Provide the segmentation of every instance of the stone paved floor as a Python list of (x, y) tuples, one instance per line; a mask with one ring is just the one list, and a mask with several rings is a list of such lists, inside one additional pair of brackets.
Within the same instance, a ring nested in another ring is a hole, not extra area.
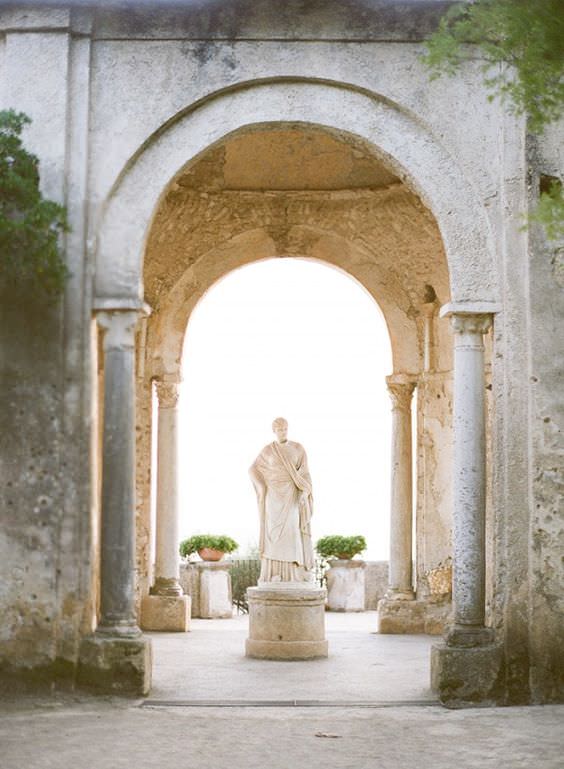
[(429, 661), (431, 644), (437, 640), (430, 636), (393, 636), (376, 634), (377, 612), (354, 614), (326, 613), (326, 624), (330, 655), (328, 659), (305, 662), (269, 661), (248, 659), (244, 655), (248, 624), (247, 616), (236, 617), (232, 620), (193, 620), (190, 634), (152, 634), (155, 663), (153, 687), (150, 698), (161, 700), (184, 700), (203, 699), (348, 700), (409, 701), (434, 699), (429, 688)]
[[(564, 706), (451, 711), (434, 704), (427, 686), (429, 637), (372, 636), (374, 615), (328, 615), (328, 635), (332, 652), (330, 660), (304, 663), (275, 663), (245, 660), (240, 646), (245, 636), (245, 619), (195, 622), (193, 633), (185, 636), (155, 635), (155, 686), (147, 702), (66, 694), (48, 698), (22, 697), (0, 701), (0, 769), (272, 769), (327, 767), (339, 769), (564, 769)], [(188, 700), (283, 700), (303, 698), (329, 704), (341, 700), (372, 700), (378, 707), (185, 707), (180, 704)], [(150, 705), (165, 700), (177, 704), (173, 706)]]

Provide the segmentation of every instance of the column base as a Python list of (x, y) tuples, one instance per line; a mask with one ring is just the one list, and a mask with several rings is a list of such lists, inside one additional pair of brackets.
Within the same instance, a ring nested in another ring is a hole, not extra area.
[(260, 659), (283, 660), (303, 660), (328, 657), (328, 643), (325, 638), (325, 608), (326, 590), (313, 586), (305, 586), (301, 583), (279, 583), (275, 586), (249, 588), (247, 592), (249, 607), (249, 637), (246, 643), (246, 656)]
[(495, 635), (493, 629), (485, 626), (459, 625), (456, 624), (449, 627), (446, 632), (445, 640), (447, 646), (461, 648), (472, 648), (491, 645), (494, 641)]
[(142, 598), (141, 611), (141, 626), (143, 630), (150, 631), (175, 632), (189, 632), (190, 628), (191, 602), (190, 597), (184, 596), (149, 595)]
[(428, 601), (408, 600), (391, 600), (387, 597), (378, 601), (378, 632), (384, 634), (417, 634), (440, 635), (444, 633), (451, 614), (452, 608), (451, 603), (436, 603)]
[(156, 577), (154, 585), (150, 588), (150, 595), (179, 597), (183, 595), (183, 591), (179, 581), (179, 579), (173, 578)]
[(152, 663), (152, 649), (150, 640), (141, 635), (131, 638), (106, 636), (94, 634), (83, 639), (80, 645), (77, 678), (77, 685), (111, 694), (124, 695), (147, 695), (151, 687)]
[(471, 648), (451, 647), (441, 643), (433, 646), (431, 652), (431, 689), (437, 693), (441, 703), (450, 708), (457, 708), (483, 706), (502, 704), (502, 649), (500, 644), (493, 644)]
[(415, 600), (416, 596), (414, 590), (402, 590), (388, 589), (384, 597), (387, 601), (411, 601)]

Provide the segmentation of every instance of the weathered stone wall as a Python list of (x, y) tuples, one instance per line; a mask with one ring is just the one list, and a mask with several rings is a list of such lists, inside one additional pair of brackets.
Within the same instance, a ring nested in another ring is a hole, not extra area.
[[(42, 186), (48, 196), (67, 204), (72, 230), (65, 243), (71, 277), (63, 304), (52, 311), (30, 303), (3, 302), (0, 329), (2, 377), (2, 499), (0, 611), (0, 659), (3, 667), (26, 668), (73, 665), (80, 636), (92, 628), (96, 597), (93, 582), (98, 511), (95, 349), (91, 342), (92, 277), (95, 273), (99, 293), (109, 299), (143, 294), (143, 258), (154, 214), (172, 223), (173, 208), (156, 210), (170, 192), (172, 179), (226, 134), (280, 113), (333, 126), (357, 125), (372, 134), (375, 155), (407, 188), (403, 194), (427, 207), (421, 220), (429, 243), (440, 230), (448, 261), (451, 290), (457, 300), (496, 299), (504, 305), (495, 320), (492, 359), (491, 559), (488, 564), (492, 621), (504, 646), (504, 697), (512, 702), (562, 699), (562, 527), (560, 517), (562, 449), (561, 341), (562, 311), (562, 249), (545, 241), (538, 229), (522, 232), (520, 213), (536, 200), (539, 174), (564, 174), (558, 126), (534, 144), (526, 139), (526, 123), (487, 99), (479, 61), (469, 63), (456, 77), (431, 82), (419, 61), (422, 38), (445, 8), (443, 3), (299, 3), (238, 0), (206, 11), (70, 12), (64, 9), (11, 9), (0, 13), (0, 106), (26, 111), (35, 121), (25, 134), (26, 143), (40, 157)], [(169, 321), (183, 296), (188, 312), (209, 284), (240, 262), (240, 251), (250, 245), (264, 256), (280, 255), (294, 236), (301, 247), (310, 238), (301, 221), (282, 234), (260, 223), (260, 229), (211, 246), (190, 274), (190, 266), (169, 297)], [(424, 461), (438, 462), (433, 490), (426, 490), (430, 521), (418, 574), (448, 553), (447, 425), (438, 402), (429, 409), (420, 436), (441, 447), (438, 457), (427, 451)], [(148, 382), (139, 376), (140, 403), (139, 574), (143, 591), (150, 579)], [(319, 241), (308, 255), (337, 262), (348, 241), (334, 237)], [(359, 243), (347, 244), (349, 263), (375, 275)], [(154, 319), (153, 353), (169, 332), (181, 339), (182, 329)], [(437, 321), (440, 356), (450, 349), (447, 321)], [(406, 167), (381, 148), (395, 136)], [(223, 189), (205, 209), (221, 220)], [(262, 213), (274, 219), (281, 198), (274, 196)], [(324, 208), (309, 192), (300, 199), (302, 207)], [(421, 327), (408, 302), (403, 312), (412, 326)], [(184, 191), (195, 211), (203, 203), (197, 193)], [(169, 141), (179, 162), (169, 175)], [(410, 242), (404, 243), (405, 273), (409, 272)], [(437, 392), (448, 401), (448, 384), (439, 382)], [(449, 362), (439, 361), (436, 371), (449, 372)], [(421, 335), (413, 348), (421, 358)]]
[[(529, 246), (528, 283), (530, 366), (529, 370), (531, 437), (531, 474), (528, 492), (532, 505), (530, 524), (531, 557), (529, 578), (530, 602), (529, 650), (532, 665), (531, 686), (533, 699), (539, 702), (548, 700), (561, 701), (564, 696), (564, 579), (562, 555), (564, 551), (564, 401), (563, 397), (564, 319), (564, 240), (548, 242), (539, 226), (530, 229)], [(564, 148), (562, 144), (564, 120), (547, 128), (544, 137), (529, 140), (528, 155), (531, 174), (529, 196), (531, 208), (536, 204), (543, 176), (564, 178)]]
[(90, 351), (90, 282), (84, 280), (88, 270), (85, 260), (85, 232), (86, 142), (88, 103), (87, 61), (90, 41), (70, 38), (68, 10), (2, 11), (0, 22), (0, 106), (26, 112), (34, 121), (24, 134), (25, 145), (40, 158), (41, 187), (47, 197), (67, 205), (71, 229), (64, 242), (70, 274), (65, 298), (57, 307), (46, 308), (38, 298), (25, 293), (20, 296), (9, 287), (2, 287), (0, 342), (1, 489), (0, 559), (2, 574), (0, 593), (0, 668), (7, 670), (29, 670), (33, 675), (72, 674), (80, 634), (91, 628), (93, 617), (91, 590), (93, 489), (91, 483), (92, 405), (90, 398), (92, 363)]

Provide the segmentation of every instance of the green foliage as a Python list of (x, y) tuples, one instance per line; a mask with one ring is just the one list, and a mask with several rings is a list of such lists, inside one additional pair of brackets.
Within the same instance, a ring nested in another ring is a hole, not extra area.
[(365, 550), (367, 546), (365, 538), (361, 535), (353, 536), (347, 536), (333, 535), (320, 538), (316, 545), (316, 549), (319, 555), (324, 558), (334, 557), (343, 558), (351, 558)]
[[(483, 67), (485, 84), (492, 92), (490, 98), (500, 96), (516, 114), (527, 114), (528, 128), (532, 133), (541, 133), (547, 124), (560, 118), (564, 110), (564, 0), (476, 0), (471, 3), (460, 3), (450, 8), (441, 20), (438, 31), (429, 39), (423, 60), (432, 72), (431, 77), (436, 78), (443, 74), (453, 74), (462, 62), (475, 57), (475, 51), (466, 43), (478, 46), (484, 59)], [(552, 189), (542, 193), (538, 204), (530, 219), (543, 225), (550, 240), (561, 237), (564, 230), (564, 202), (561, 185), (556, 184)]]
[(237, 542), (228, 536), (218, 535), (203, 534), (201, 535), (195, 535), (182, 541), (179, 547), (180, 555), (186, 557), (204, 548), (210, 548), (221, 551), (225, 553), (230, 553), (236, 550), (239, 546)]
[(529, 120), (529, 127), (532, 132), (541, 132), (546, 124), (560, 117), (564, 106), (564, 7), (562, 0), (477, 0), (472, 3), (463, 3), (451, 7), (443, 17), (438, 30), (427, 42), (427, 53), (423, 60), (431, 70), (434, 78), (444, 73), (452, 74), (463, 61), (475, 57), (475, 52), (464, 43), (478, 45), (484, 60), (485, 83), (493, 92), (492, 97), (498, 95), (510, 102), (512, 109), (519, 114), (527, 113)]
[(529, 220), (541, 224), (544, 228), (549, 239), (554, 240), (564, 239), (564, 195), (562, 182), (556, 179), (553, 179), (547, 191), (542, 192), (538, 203), (534, 212), (529, 216)]
[(255, 558), (233, 560), (230, 565), (230, 569), (232, 584), (232, 602), (236, 606), (239, 613), (248, 613), (248, 604), (246, 594), (247, 588), (256, 586), (259, 578), (261, 566), (260, 559)]
[(56, 299), (64, 289), (67, 270), (59, 250), (58, 241), (60, 233), (68, 231), (65, 209), (59, 205), (43, 198), (39, 189), (38, 159), (24, 149), (20, 136), (25, 125), (32, 121), (24, 114), (5, 109), (0, 112), (0, 276), (5, 286), (35, 292), (52, 300)]

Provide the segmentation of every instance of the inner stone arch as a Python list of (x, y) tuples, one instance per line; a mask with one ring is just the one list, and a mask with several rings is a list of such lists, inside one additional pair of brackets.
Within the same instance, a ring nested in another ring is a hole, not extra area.
[[(426, 455), (426, 466), (440, 469), (421, 478), (417, 486), (418, 516), (418, 558), (417, 575), (418, 595), (423, 601), (429, 592), (423, 574), (447, 558), (450, 552), (450, 520), (447, 442), (441, 439), (450, 431), (449, 398), (452, 344), (445, 324), (437, 321), (438, 307), (450, 300), (449, 270), (437, 222), (419, 198), (368, 145), (346, 132), (293, 122), (254, 126), (234, 132), (196, 157), (163, 192), (147, 238), (143, 272), (145, 299), (153, 309), (143, 332), (143, 377), (138, 380), (138, 550), (139, 598), (146, 594), (154, 579), (149, 554), (154, 533), (150, 524), (150, 457), (153, 381), (163, 390), (179, 381), (183, 339), (191, 311), (210, 286), (237, 267), (262, 259), (296, 257), (319, 260), (345, 271), (365, 288), (381, 308), (388, 328), (393, 353), (393, 393), (405, 389), (410, 399), (415, 381), (419, 384), (418, 452)], [(443, 628), (439, 616), (435, 632)], [(430, 430), (433, 440), (424, 438)]]

